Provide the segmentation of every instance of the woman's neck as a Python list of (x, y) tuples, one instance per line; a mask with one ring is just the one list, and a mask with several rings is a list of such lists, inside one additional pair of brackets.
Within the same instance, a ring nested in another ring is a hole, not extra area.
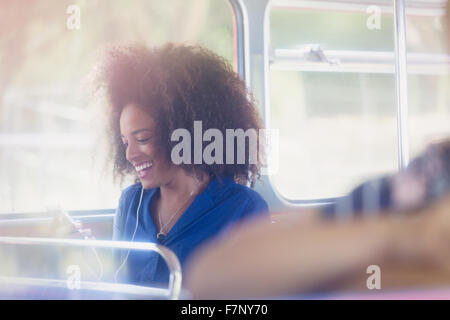
[(178, 219), (199, 193), (201, 193), (208, 185), (211, 179), (206, 174), (198, 178), (195, 176), (187, 175), (184, 170), (179, 170), (168, 183), (161, 185), (159, 194), (152, 204), (153, 217), (158, 225), (159, 232), (166, 233), (171, 229)]
[(200, 177), (193, 175), (188, 175), (183, 169), (179, 169), (169, 182), (165, 184), (160, 186), (160, 200), (165, 203), (179, 203), (185, 201), (190, 196), (194, 196), (202, 192), (207, 186), (211, 180), (208, 175), (203, 173)]

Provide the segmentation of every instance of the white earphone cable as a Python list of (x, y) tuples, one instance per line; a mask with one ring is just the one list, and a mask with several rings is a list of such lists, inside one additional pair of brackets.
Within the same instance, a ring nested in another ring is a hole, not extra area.
[[(144, 190), (142, 186), (140, 197), (140, 198), (136, 214), (136, 224), (134, 232), (130, 241), (132, 242), (134, 239), (135, 235), (137, 231), (139, 220), (139, 212), (142, 201), (143, 194)], [(129, 249), (126, 256), (124, 260), (116, 272), (114, 278), (115, 283), (117, 283), (117, 277), (120, 271), (125, 264), (125, 263), (127, 260), (131, 249)]]

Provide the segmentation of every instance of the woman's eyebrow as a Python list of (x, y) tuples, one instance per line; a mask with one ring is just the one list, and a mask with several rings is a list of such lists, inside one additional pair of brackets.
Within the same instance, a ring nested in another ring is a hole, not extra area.
[(133, 135), (135, 135), (139, 133), (144, 131), (148, 131), (151, 132), (151, 130), (149, 129), (145, 129), (145, 128), (143, 129), (139, 129), (132, 132), (130, 133)]
[[(140, 129), (136, 130), (130, 133), (133, 135), (135, 135), (141, 132), (146, 131), (153, 132), (149, 129)], [(122, 133), (121, 136), (122, 138), (126, 138), (125, 137)]]

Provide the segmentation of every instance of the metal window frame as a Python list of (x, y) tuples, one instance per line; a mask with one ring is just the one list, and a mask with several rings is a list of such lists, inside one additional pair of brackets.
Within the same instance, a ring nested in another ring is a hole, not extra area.
[[(276, 49), (271, 52), (270, 59), (270, 66), (271, 70), (287, 70), (323, 72), (356, 73), (389, 74), (395, 74), (395, 53), (386, 51), (324, 50), (308, 46), (292, 49)], [(438, 54), (408, 53), (408, 74), (435, 75), (447, 75), (450, 64), (450, 56), (446, 54)], [(323, 58), (320, 60), (314, 60), (319, 54)]]
[[(410, 14), (431, 15), (444, 15), (445, 0), (433, 0), (429, 1), (417, 0), (409, 0), (407, 9), (404, 0), (376, 0), (358, 1), (354, 0), (312, 1), (280, 0), (229, 0), (235, 13), (236, 21), (238, 47), (244, 58), (238, 59), (238, 70), (260, 105), (261, 112), (267, 128), (270, 129), (270, 101), (269, 64), (270, 60), (269, 53), (269, 38), (270, 30), (269, 19), (270, 7), (275, 6), (285, 6), (299, 8), (305, 8), (305, 2), (317, 9), (329, 9), (331, 4), (335, 10), (347, 10), (356, 6), (359, 11), (367, 9), (367, 5), (378, 5), (385, 11), (393, 12), (395, 28), (395, 60), (397, 115), (398, 161), (400, 170), (405, 168), (409, 161), (408, 129), (407, 122), (408, 110), (407, 89), (407, 60), (406, 37), (406, 23), (405, 19), (406, 11)], [(316, 199), (312, 200), (289, 200), (278, 192), (268, 176), (262, 176), (262, 185), (271, 185), (269, 194), (264, 190), (267, 199), (275, 210), (288, 206), (314, 206), (332, 203), (342, 197)], [(261, 188), (261, 184), (257, 184), (256, 189)], [(426, 13), (422, 9), (426, 7)]]
[[(369, 6), (378, 6), (382, 13), (393, 13), (393, 0), (272, 0), (270, 5), (277, 7), (284, 7), (304, 9), (306, 8), (311, 9), (318, 10), (356, 12), (365, 12)], [(446, 0), (407, 0), (406, 12), (408, 15), (431, 16), (440, 16), (445, 15)]]
[(397, 111), (397, 127), (398, 149), (398, 159), (400, 171), (406, 168), (409, 162), (408, 120), (408, 90), (407, 83), (408, 79), (407, 60), (406, 31), (405, 0), (394, 0), (394, 21), (395, 27), (394, 31), (395, 37), (395, 65)]

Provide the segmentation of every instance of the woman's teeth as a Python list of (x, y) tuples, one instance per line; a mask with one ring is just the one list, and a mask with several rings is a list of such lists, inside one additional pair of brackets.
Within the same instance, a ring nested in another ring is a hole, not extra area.
[(140, 165), (135, 167), (136, 171), (138, 171), (138, 172), (145, 169), (152, 167), (152, 162), (148, 162), (144, 163)]

